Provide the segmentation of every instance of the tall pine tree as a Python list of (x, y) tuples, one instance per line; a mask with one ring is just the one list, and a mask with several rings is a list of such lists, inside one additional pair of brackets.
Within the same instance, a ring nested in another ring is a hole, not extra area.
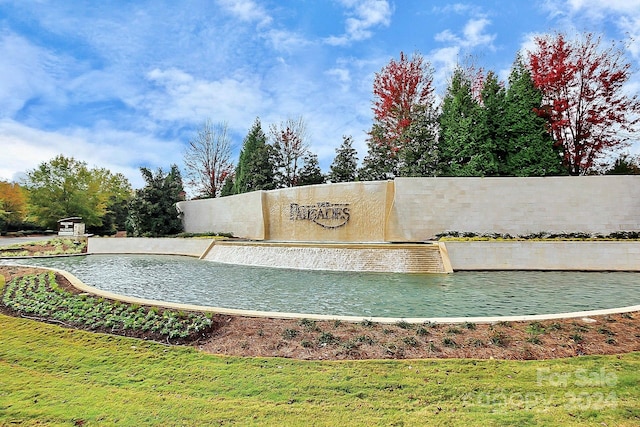
[(501, 150), (504, 156), (504, 160), (500, 166), (500, 175), (507, 176), (538, 176), (566, 174), (566, 170), (562, 165), (561, 148), (554, 145), (554, 140), (547, 130), (548, 122), (535, 112), (540, 108), (543, 97), (541, 91), (535, 87), (531, 74), (519, 55), (513, 65), (509, 78), (509, 85), (505, 93), (504, 113), (502, 121), (503, 143)]
[(412, 114), (412, 119), (411, 123), (404, 133), (404, 147), (399, 153), (398, 157), (399, 159), (397, 172), (398, 176), (407, 177), (418, 177), (433, 176), (437, 175), (438, 159), (437, 138), (438, 134), (437, 117), (435, 112), (432, 106), (421, 106), (415, 108)]
[(327, 178), (333, 183), (342, 182), (352, 182), (357, 180), (357, 151), (352, 146), (353, 140), (351, 136), (343, 136), (343, 141), (340, 147), (336, 149), (336, 155), (330, 167), (330, 171)]
[(481, 165), (477, 170), (479, 175), (486, 176), (494, 176), (499, 174), (499, 164), (505, 161), (505, 147), (506, 143), (502, 121), (504, 117), (505, 101), (505, 91), (503, 85), (499, 82), (495, 73), (490, 70), (483, 80), (480, 92), (480, 106), (477, 126), (475, 130), (476, 138), (477, 164)]
[(325, 182), (325, 178), (320, 168), (317, 155), (309, 152), (303, 157), (303, 166), (300, 171), (297, 186), (303, 186), (308, 185), (321, 184)]
[(480, 118), (480, 105), (474, 97), (472, 90), (473, 81), (462, 68), (458, 67), (454, 71), (450, 84), (442, 103), (441, 112), (439, 117), (440, 131), (438, 146), (439, 152), (439, 174), (445, 176), (484, 176), (484, 157), (479, 149), (480, 132), (477, 126)]
[(363, 160), (362, 166), (358, 171), (358, 176), (360, 180), (365, 181), (384, 180), (393, 178), (398, 175), (398, 166), (399, 160), (397, 152), (398, 148), (384, 142), (383, 139), (384, 129), (379, 125), (374, 123), (370, 132), (367, 142), (368, 151)]
[(256, 118), (255, 122), (244, 140), (235, 174), (234, 183), (234, 193), (237, 194), (259, 190), (270, 190), (276, 188), (275, 177), (276, 165), (275, 167), (273, 148), (267, 142), (267, 138), (262, 129), (260, 119)]

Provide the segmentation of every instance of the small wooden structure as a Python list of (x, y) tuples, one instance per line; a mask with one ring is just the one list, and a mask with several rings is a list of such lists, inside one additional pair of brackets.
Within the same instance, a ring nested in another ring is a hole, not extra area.
[(76, 237), (85, 235), (85, 223), (83, 223), (81, 217), (71, 217), (58, 220), (58, 236), (74, 236)]

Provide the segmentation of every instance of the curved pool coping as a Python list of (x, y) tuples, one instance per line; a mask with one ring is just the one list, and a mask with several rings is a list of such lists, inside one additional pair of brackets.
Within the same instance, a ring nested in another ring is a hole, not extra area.
[[(365, 320), (380, 323), (385, 323), (389, 324), (403, 322), (418, 324), (427, 322), (436, 323), (487, 323), (548, 320), (574, 318), (582, 318), (640, 311), (640, 305), (629, 306), (616, 308), (560, 313), (529, 315), (495, 316), (463, 317), (440, 317), (408, 318), (353, 316), (329, 315), (248, 310), (206, 306), (178, 303), (127, 296), (105, 291), (86, 284), (69, 272), (54, 268), (37, 266), (37, 268), (53, 271), (62, 274), (77, 290), (98, 296), (127, 303), (158, 307), (178, 310), (195, 311), (219, 314), (263, 318), (288, 319), (337, 320), (356, 323)], [(13, 264), (20, 267), (33, 268), (35, 266)]]

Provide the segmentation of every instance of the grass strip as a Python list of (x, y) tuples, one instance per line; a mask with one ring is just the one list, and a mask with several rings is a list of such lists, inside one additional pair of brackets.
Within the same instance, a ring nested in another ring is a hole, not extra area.
[(630, 426), (640, 424), (640, 353), (612, 356), (584, 357), (549, 361), (435, 360), (316, 362), (279, 359), (223, 357), (204, 354), (188, 347), (170, 347), (151, 342), (81, 331), (0, 315), (0, 425), (234, 425), (476, 425), (499, 426), (507, 425)]

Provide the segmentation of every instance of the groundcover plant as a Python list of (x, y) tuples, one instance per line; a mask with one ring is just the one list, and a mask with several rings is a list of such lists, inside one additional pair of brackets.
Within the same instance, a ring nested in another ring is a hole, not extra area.
[(38, 274), (33, 274), (14, 279), (7, 283), (2, 290), (2, 305), (22, 315), (51, 320), (71, 326), (80, 326), (88, 329), (124, 333), (131, 331), (130, 335), (156, 340), (195, 339), (198, 335), (209, 331), (213, 326), (212, 316), (209, 314), (162, 309), (118, 302), (85, 294), (74, 294), (62, 288), (57, 284), (55, 271)]

